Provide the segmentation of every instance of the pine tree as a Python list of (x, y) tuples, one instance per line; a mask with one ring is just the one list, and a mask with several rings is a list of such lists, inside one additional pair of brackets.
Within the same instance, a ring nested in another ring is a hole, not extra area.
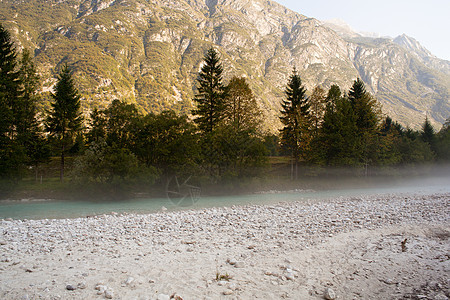
[(9, 32), (0, 23), (0, 120), (1, 118), (0, 127), (0, 137), (2, 145), (8, 143), (9, 140), (13, 138), (13, 132), (14, 124), (13, 111), (14, 101), (20, 96), (18, 93), (20, 83), (19, 76), (17, 69), (17, 57), (13, 42), (12, 41)]
[(214, 48), (210, 48), (205, 56), (204, 61), (205, 63), (201, 69), (197, 80), (199, 85), (197, 94), (195, 96), (194, 100), (197, 104), (197, 108), (192, 111), (193, 115), (197, 117), (194, 120), (199, 127), (200, 130), (206, 133), (212, 132), (223, 119), (225, 106), (224, 102), (225, 96), (225, 89), (222, 83), (222, 78), (223, 68), (218, 54)]
[(450, 118), (448, 118), (443, 125), (440, 131), (438, 132), (436, 142), (436, 151), (437, 157), (439, 160), (450, 161)]
[(366, 91), (363, 81), (359, 79), (355, 80), (348, 94), (348, 98), (356, 115), (357, 119), (357, 125), (359, 129), (361, 134), (365, 132), (372, 132), (377, 129), (380, 119), (380, 109), (375, 98)]
[(341, 99), (342, 95), (341, 91), (339, 86), (334, 84), (334, 85), (331, 86), (327, 94), (326, 99), (326, 107), (331, 106), (331, 110), (332, 109), (335, 107), (335, 103)]
[(377, 152), (376, 149), (376, 135), (381, 117), (381, 110), (375, 98), (371, 94), (366, 91), (363, 81), (358, 78), (353, 84), (348, 94), (348, 98), (355, 116), (356, 120), (357, 131), (355, 133), (358, 138), (359, 150), (354, 154), (365, 167), (366, 171), (368, 166), (376, 161)]
[(293, 73), (288, 82), (285, 93), (287, 98), (281, 104), (282, 107), (280, 120), (284, 126), (281, 130), (281, 143), (291, 154), (293, 158), (295, 166), (295, 170), (293, 170), (292, 175), (297, 179), (298, 162), (302, 154), (307, 151), (310, 138), (310, 119), (309, 110), (310, 106), (306, 94), (306, 90), (302, 85), (301, 79), (294, 68)]
[(20, 110), (19, 101), (22, 96), (22, 89), (18, 67), (17, 56), (14, 44), (8, 31), (0, 24), (0, 177), (17, 180), (19, 177), (26, 158), (24, 149), (17, 139), (17, 125), (21, 124), (16, 118), (16, 112)]
[(422, 126), (421, 137), (422, 140), (429, 145), (432, 151), (435, 151), (436, 137), (436, 132), (430, 122), (428, 118), (428, 116), (426, 116), (426, 118)]
[(81, 127), (82, 123), (82, 118), (80, 110), (80, 96), (77, 89), (75, 87), (71, 72), (68, 66), (66, 64), (62, 69), (59, 75), (58, 81), (55, 88), (55, 92), (52, 96), (54, 101), (51, 105), (51, 109), (48, 113), (48, 116), (46, 122), (46, 129), (58, 142), (60, 148), (61, 154), (60, 179), (62, 182), (64, 178), (64, 157), (65, 153), (73, 143), (73, 141)]
[(316, 150), (320, 153), (325, 164), (334, 166), (341, 165), (353, 165), (357, 163), (356, 154), (359, 140), (355, 132), (357, 132), (356, 119), (351, 103), (347, 98), (338, 96), (341, 93), (336, 93), (339, 89), (334, 88), (329, 91), (328, 95), (333, 94), (332, 101), (328, 103), (324, 116), (324, 120), (320, 132), (320, 147)]
[(22, 56), (20, 63), (19, 75), (23, 90), (23, 96), (17, 101), (20, 101), (20, 106), (15, 113), (16, 119), (20, 120), (17, 124), (16, 128), (17, 132), (17, 138), (24, 147), (27, 155), (27, 162), (35, 168), (35, 175), (37, 181), (38, 175), (39, 164), (49, 161), (50, 157), (50, 149), (40, 124), (37, 119), (37, 109), (36, 104), (38, 100), (36, 93), (39, 87), (40, 80), (35, 66), (32, 60), (31, 55), (28, 49), (23, 49)]
[(17, 101), (20, 101), (18, 109), (16, 111), (16, 119), (21, 121), (17, 121), (17, 131), (19, 135), (25, 134), (25, 136), (31, 127), (34, 132), (38, 125), (36, 119), (37, 111), (36, 107), (37, 97), (36, 92), (39, 86), (39, 76), (28, 49), (23, 49), (21, 61), (20, 60), (19, 78), (22, 86), (23, 96)]

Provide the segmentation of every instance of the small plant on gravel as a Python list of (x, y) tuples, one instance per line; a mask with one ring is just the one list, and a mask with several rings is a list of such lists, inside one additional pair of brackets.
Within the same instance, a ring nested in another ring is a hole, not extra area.
[(405, 238), (401, 243), (401, 248), (402, 252), (406, 252), (407, 249), (406, 245), (407, 239)]
[(224, 280), (228, 281), (233, 278), (232, 277), (232, 276), (227, 273), (223, 274), (221, 274), (221, 273), (217, 271), (216, 274), (216, 281), (219, 281)]

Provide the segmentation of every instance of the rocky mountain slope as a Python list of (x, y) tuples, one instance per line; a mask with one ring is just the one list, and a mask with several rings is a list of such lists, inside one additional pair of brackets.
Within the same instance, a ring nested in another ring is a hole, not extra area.
[(274, 2), (265, 0), (82, 0), (2, 0), (0, 4), (0, 22), (14, 33), (20, 45), (34, 50), (37, 62), (44, 79), (44, 90), (49, 90), (55, 82), (55, 75), (62, 64), (74, 66), (76, 79), (84, 98), (84, 107), (88, 109), (94, 106), (104, 107), (112, 100), (117, 98), (135, 102), (144, 111), (159, 111), (169, 108), (184, 112), (190, 112), (198, 73), (205, 51), (214, 45), (221, 54), (227, 80), (234, 75), (247, 77), (268, 120), (268, 128), (278, 127), (278, 112), (284, 89), (293, 67), (297, 68), (308, 90), (319, 84), (326, 88), (336, 83), (343, 89), (348, 89), (355, 78), (360, 77), (367, 83), (367, 87), (382, 103), (384, 112), (405, 125), (416, 127), (421, 124), (428, 112), (435, 125), (444, 122), (450, 115), (450, 85), (449, 62), (437, 59), (410, 38), (403, 36), (394, 40), (366, 38), (361, 36), (343, 37), (317, 20), (293, 12)]

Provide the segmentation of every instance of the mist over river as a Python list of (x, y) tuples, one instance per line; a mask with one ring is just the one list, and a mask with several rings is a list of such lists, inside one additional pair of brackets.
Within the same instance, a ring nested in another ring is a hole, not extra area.
[(321, 200), (342, 197), (356, 197), (365, 195), (409, 193), (419, 194), (450, 193), (450, 177), (443, 177), (404, 181), (392, 183), (362, 185), (354, 187), (348, 187), (319, 190), (306, 190), (300, 189), (285, 191), (270, 190), (252, 194), (220, 196), (199, 196), (193, 197), (188, 193), (184, 199), (169, 199), (172, 197), (150, 198), (138, 198), (119, 201), (115, 201), (49, 200), (42, 199), (6, 200), (0, 202), (0, 219), (53, 219), (82, 217), (113, 213), (135, 213), (140, 214), (157, 212), (162, 210), (176, 210), (197, 209), (211, 207), (227, 207), (235, 205), (263, 204), (272, 204), (282, 202)]

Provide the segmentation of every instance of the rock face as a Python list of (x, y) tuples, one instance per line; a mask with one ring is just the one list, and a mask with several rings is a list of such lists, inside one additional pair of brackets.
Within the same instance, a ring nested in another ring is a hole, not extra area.
[(192, 107), (192, 99), (195, 92), (196, 79), (205, 51), (214, 45), (221, 54), (225, 69), (225, 82), (233, 75), (247, 77), (263, 111), (267, 114), (268, 128), (279, 127), (278, 112), (285, 85), (295, 65), (309, 91), (319, 84), (327, 88), (336, 83), (345, 91), (351, 86), (353, 80), (360, 76), (366, 83), (368, 89), (383, 103), (383, 111), (405, 125), (416, 127), (424, 121), (426, 111), (434, 123), (443, 123), (450, 114), (450, 83), (449, 62), (434, 57), (410, 37), (402, 36), (394, 40), (367, 38), (358, 35), (342, 36), (316, 20), (291, 11), (273, 1), (217, 0), (180, 0), (176, 1), (158, 0), (100, 0), (96, 1), (78, 0), (43, 1), (31, 0), (9, 0), (0, 2), (0, 20), (17, 38), (20, 44), (35, 51), (37, 63), (45, 81), (43, 90), (51, 90), (60, 65), (66, 63), (73, 66), (79, 90), (83, 92), (85, 110), (95, 106), (106, 107), (111, 100), (118, 98), (136, 102), (143, 110), (156, 112), (167, 109), (188, 113)]

